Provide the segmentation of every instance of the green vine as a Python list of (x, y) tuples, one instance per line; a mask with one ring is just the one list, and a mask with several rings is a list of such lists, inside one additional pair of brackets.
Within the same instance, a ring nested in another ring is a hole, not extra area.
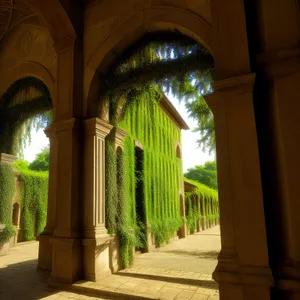
[(215, 221), (219, 219), (218, 195), (217, 191), (208, 187), (207, 186), (196, 181), (185, 178), (185, 181), (194, 185), (197, 188), (193, 191), (185, 193), (185, 203), (186, 217), (187, 223), (186, 221), (187, 226), (190, 230), (191, 233), (194, 233), (196, 229), (196, 222), (200, 220), (208, 221)]
[(10, 240), (16, 233), (15, 228), (12, 223), (12, 200), (16, 190), (15, 183), (15, 177), (13, 169), (11, 165), (5, 164), (0, 164), (0, 224), (4, 224), (5, 226), (4, 230), (0, 234), (0, 243), (4, 243)]
[[(147, 93), (128, 106), (123, 120), (119, 123), (119, 127), (125, 130), (128, 134), (123, 143), (124, 151), (116, 151), (109, 141), (106, 145), (106, 166), (107, 170), (106, 183), (106, 211), (108, 231), (119, 236), (122, 262), (125, 268), (133, 261), (133, 247), (147, 248), (148, 225), (155, 238), (155, 242), (157, 246), (169, 241), (171, 237), (175, 236), (177, 231), (182, 225), (179, 206), (179, 190), (183, 183), (181, 162), (176, 155), (176, 143), (180, 141), (181, 136), (180, 131), (176, 126), (162, 111), (157, 100), (149, 99), (152, 95)], [(144, 200), (143, 211), (147, 224), (138, 218), (136, 210), (136, 188), (141, 180), (143, 184), (143, 196)], [(135, 144), (138, 140), (143, 146), (143, 167), (140, 173), (136, 173), (136, 149)]]
[(21, 226), (24, 231), (24, 240), (26, 241), (35, 240), (37, 235), (41, 233), (44, 228), (46, 224), (47, 211), (48, 191), (48, 172), (39, 172), (20, 167), (23, 165), (17, 162), (14, 164), (20, 173), (20, 177), (23, 182), (22, 197), (21, 201), (23, 208), (23, 212), (21, 222), (22, 222)]

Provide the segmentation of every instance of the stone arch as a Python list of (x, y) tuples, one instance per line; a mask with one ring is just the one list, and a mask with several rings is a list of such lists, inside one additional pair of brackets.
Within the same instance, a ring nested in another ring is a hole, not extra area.
[(28, 5), (45, 23), (53, 39), (56, 43), (70, 37), (75, 39), (76, 33), (73, 25), (68, 13), (60, 2), (59, 0), (46, 0), (42, 1), (38, 0), (26, 0)]
[(13, 225), (17, 227), (19, 226), (20, 214), (20, 206), (18, 202), (16, 202), (13, 204), (12, 221)]
[(176, 29), (199, 42), (212, 53), (212, 30), (211, 25), (200, 16), (186, 9), (167, 6), (162, 7), (148, 8), (137, 12), (125, 21), (120, 23), (115, 29), (110, 32), (107, 38), (103, 41), (95, 52), (89, 57), (85, 59), (84, 90), (85, 112), (88, 116), (92, 116), (92, 112), (94, 108), (92, 103), (96, 101), (99, 94), (99, 90), (100, 82), (97, 73), (107, 69), (114, 60), (114, 56), (111, 52), (117, 52), (121, 53), (133, 43), (143, 36), (146, 32), (170, 29), (172, 30)]
[(52, 100), (53, 106), (55, 106), (55, 82), (48, 70), (41, 65), (37, 63), (31, 62), (24, 62), (16, 67), (10, 71), (4, 79), (0, 83), (0, 98), (4, 94), (7, 89), (15, 82), (23, 78), (28, 77), (33, 77), (38, 79), (44, 83), (47, 87), (51, 96)]
[(51, 95), (48, 88), (44, 83), (44, 82), (36, 77), (28, 76), (26, 77), (22, 77), (13, 82), (0, 97), (1, 122), (0, 126), (1, 152), (9, 154), (13, 154), (15, 149), (16, 136), (15, 135), (22, 124), (36, 115), (53, 109), (53, 105)]

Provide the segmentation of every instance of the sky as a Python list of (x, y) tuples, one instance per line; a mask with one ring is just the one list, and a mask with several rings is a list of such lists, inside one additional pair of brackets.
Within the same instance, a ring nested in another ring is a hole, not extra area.
[[(181, 103), (176, 99), (169, 95), (168, 97), (177, 110), (186, 122), (190, 128), (190, 130), (182, 130), (182, 153), (183, 167), (183, 171), (186, 172), (188, 168), (191, 168), (195, 166), (204, 164), (207, 160), (214, 160), (214, 156), (203, 152), (198, 146), (196, 141), (199, 139), (199, 133), (191, 132), (196, 126), (196, 121), (189, 117), (183, 102)], [(30, 162), (34, 160), (37, 153), (39, 153), (43, 148), (49, 144), (49, 141), (45, 134), (43, 130), (35, 131), (35, 129), (32, 133), (32, 143), (25, 149), (24, 154), (24, 159)]]

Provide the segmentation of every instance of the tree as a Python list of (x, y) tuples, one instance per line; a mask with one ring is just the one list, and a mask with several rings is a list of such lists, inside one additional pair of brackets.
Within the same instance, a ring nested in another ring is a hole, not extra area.
[(217, 189), (217, 175), (216, 162), (214, 161), (208, 161), (203, 165), (198, 165), (193, 168), (188, 169), (187, 173), (185, 173), (185, 177), (199, 182), (204, 184), (213, 189)]
[(30, 163), (29, 165), (29, 169), (37, 171), (48, 171), (49, 169), (50, 150), (49, 147), (45, 147), (41, 152), (37, 154), (35, 160)]
[(200, 133), (200, 139), (197, 140), (198, 145), (202, 148), (203, 151), (208, 151), (210, 154), (215, 152), (216, 143), (215, 138), (215, 133), (214, 118), (212, 113), (205, 101), (203, 96), (200, 93), (193, 98), (190, 99), (185, 102), (185, 106), (188, 112), (190, 117), (197, 121), (197, 127), (192, 130)]

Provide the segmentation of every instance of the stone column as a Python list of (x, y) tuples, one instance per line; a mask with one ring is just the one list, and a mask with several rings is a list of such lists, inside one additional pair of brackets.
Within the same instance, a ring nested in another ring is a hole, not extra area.
[(300, 227), (299, 208), (299, 192), (300, 160), (299, 156), (300, 144), (299, 128), (300, 124), (299, 116), (300, 68), (300, 53), (299, 49), (300, 35), (300, 26), (299, 1), (287, 0), (277, 0), (275, 7), (271, 1), (257, 1), (257, 22), (256, 27), (258, 32), (253, 48), (257, 50), (255, 59), (257, 63), (257, 71), (259, 75), (255, 97), (257, 110), (256, 114), (259, 121), (261, 159), (265, 197), (265, 209), (267, 213), (270, 263), (272, 267), (276, 285), (274, 291), (274, 298), (290, 300), (300, 299), (300, 244), (299, 233)]
[(79, 162), (80, 164), (79, 145), (81, 143), (80, 134), (80, 120), (73, 118), (72, 119), (56, 122), (51, 126), (55, 133), (57, 145), (57, 152), (56, 156), (57, 162), (57, 171), (55, 179), (56, 193), (56, 217), (55, 226), (51, 240), (53, 245), (52, 266), (51, 278), (49, 280), (49, 284), (54, 286), (58, 283), (71, 283), (81, 278), (82, 274), (82, 257), (81, 234), (80, 226), (81, 222), (80, 191), (81, 184)]
[(179, 202), (180, 214), (183, 220), (183, 224), (181, 228), (180, 228), (178, 232), (179, 232), (179, 238), (185, 238), (188, 234), (188, 229), (186, 224), (186, 220), (185, 203), (184, 192), (185, 191), (181, 190), (179, 196)]
[[(197, 206), (197, 210), (200, 217), (201, 215), (200, 201), (199, 196), (196, 196)], [(201, 230), (202, 225), (201, 224), (201, 220), (200, 218), (197, 222), (197, 232), (200, 232)]]
[[(206, 101), (214, 113), (217, 148), (217, 156), (219, 191), (220, 207), (221, 240), (222, 248), (218, 260), (218, 264), (213, 276), (220, 286), (220, 300), (234, 299), (247, 300), (254, 299), (265, 300), (270, 298), (270, 288), (273, 283), (272, 275), (269, 266), (264, 211), (257, 140), (252, 94), (255, 75), (251, 74), (242, 76), (215, 82), (213, 86), (215, 93), (206, 96)], [(252, 221), (255, 216), (255, 222)]]
[(57, 70), (56, 98), (53, 99), (54, 111), (54, 121), (51, 127), (55, 136), (56, 150), (56, 158), (53, 158), (56, 162), (57, 167), (55, 176), (56, 202), (56, 215), (55, 226), (51, 241), (53, 245), (52, 266), (51, 276), (48, 282), (51, 286), (61, 285), (62, 283), (69, 284), (77, 280), (82, 278), (83, 258), (82, 243), (81, 239), (82, 235), (82, 175), (82, 151), (83, 143), (82, 139), (83, 97), (82, 91), (83, 75), (82, 68), (83, 64), (82, 47), (81, 41), (76, 36), (71, 36), (55, 42), (55, 48), (58, 55)]
[(109, 262), (109, 248), (110, 242), (113, 237), (108, 236), (105, 226), (105, 139), (113, 127), (102, 119), (95, 118), (84, 121), (85, 132), (84, 153), (84, 237), (83, 241), (84, 249), (84, 278), (87, 280), (96, 281), (105, 276), (111, 273)]
[(38, 268), (46, 270), (51, 271), (52, 267), (52, 251), (53, 247), (51, 242), (50, 244), (50, 240), (53, 234), (56, 223), (56, 187), (57, 165), (57, 143), (54, 131), (51, 125), (45, 132), (50, 141), (50, 154), (49, 173), (48, 194), (47, 217), (47, 222), (45, 227), (42, 233), (38, 236), (39, 243)]

